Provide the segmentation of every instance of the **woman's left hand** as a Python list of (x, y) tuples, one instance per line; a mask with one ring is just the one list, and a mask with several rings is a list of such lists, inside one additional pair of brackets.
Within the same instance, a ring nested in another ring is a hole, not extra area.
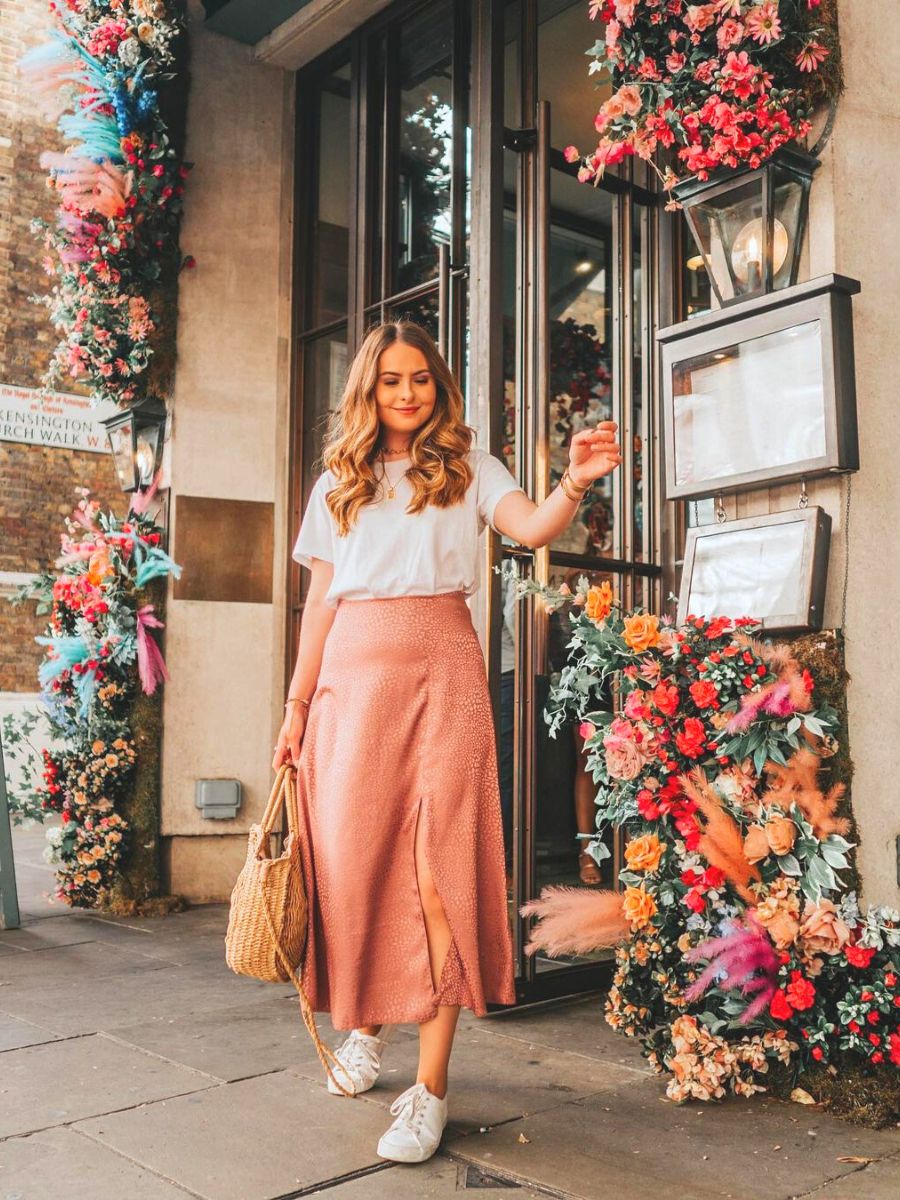
[(575, 485), (581, 487), (589, 485), (599, 478), (612, 472), (622, 461), (620, 447), (616, 439), (617, 422), (610, 420), (600, 421), (594, 428), (585, 428), (574, 435), (570, 444), (569, 457), (569, 475)]

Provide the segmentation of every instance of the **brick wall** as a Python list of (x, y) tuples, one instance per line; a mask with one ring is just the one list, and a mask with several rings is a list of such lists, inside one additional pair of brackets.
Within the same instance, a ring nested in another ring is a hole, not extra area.
[[(47, 0), (0, 0), (0, 381), (20, 386), (39, 387), (57, 337), (47, 318), (46, 309), (29, 301), (29, 295), (46, 293), (50, 281), (40, 265), (44, 250), (29, 228), (33, 216), (51, 220), (56, 208), (38, 160), (42, 150), (62, 148), (55, 126), (43, 119), (15, 64), (26, 50), (44, 40), (49, 28)], [(111, 456), (0, 442), (0, 573), (35, 572), (48, 566), (58, 550), (62, 521), (77, 501), (75, 487), (88, 486), (103, 503), (121, 511), (127, 502), (118, 487)], [(41, 654), (33, 639), (45, 622), (34, 617), (33, 605), (11, 608), (0, 585), (0, 692), (35, 692), (38, 687), (36, 673)]]

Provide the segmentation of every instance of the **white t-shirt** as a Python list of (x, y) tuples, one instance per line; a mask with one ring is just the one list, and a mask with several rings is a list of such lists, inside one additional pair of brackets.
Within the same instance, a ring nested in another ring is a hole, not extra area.
[[(313, 556), (333, 562), (333, 578), (325, 599), (334, 608), (339, 598), (356, 599), (437, 594), (459, 590), (470, 596), (475, 592), (479, 535), (492, 520), (497, 503), (507, 492), (524, 491), (502, 461), (476, 446), (467, 453), (475, 475), (462, 501), (445, 509), (428, 504), (421, 512), (410, 514), (405, 511), (414, 491), (404, 473), (409, 467), (409, 456), (383, 464), (386, 477), (380, 497), (361, 508), (349, 533), (339, 538), (336, 523), (324, 499), (337, 482), (329, 469), (322, 473), (313, 486), (291, 557), (310, 569)], [(389, 500), (386, 495), (388, 485), (395, 484), (395, 497)], [(374, 473), (380, 478), (383, 463), (377, 462)]]

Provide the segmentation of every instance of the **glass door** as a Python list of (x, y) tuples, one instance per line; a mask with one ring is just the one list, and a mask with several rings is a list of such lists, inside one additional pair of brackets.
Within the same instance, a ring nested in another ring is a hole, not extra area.
[[(584, 53), (603, 32), (581, 0), (518, 0), (503, 7), (503, 373), (501, 454), (538, 503), (555, 487), (568, 460), (569, 442), (578, 430), (608, 417), (618, 421), (624, 465), (586, 494), (571, 526), (549, 546), (533, 551), (504, 540), (501, 556), (517, 560), (520, 572), (554, 585), (586, 575), (593, 584), (607, 581), (624, 604), (657, 604), (660, 573), (655, 547), (654, 434), (651, 405), (649, 268), (657, 202), (642, 176), (611, 174), (600, 187), (579, 183), (563, 152), (571, 143), (586, 151), (595, 136), (592, 119), (604, 96), (588, 73)], [(595, 830), (594, 788), (575, 723), (550, 739), (542, 712), (550, 690), (567, 657), (567, 609), (550, 615), (532, 598), (517, 603), (508, 592), (497, 600), (503, 612), (500, 703), (501, 783), (507, 844), (516, 907), (551, 884), (583, 885), (578, 856)], [(518, 927), (522, 999), (531, 1000), (583, 990), (606, 980), (608, 953), (556, 958), (523, 955), (526, 928)], [(620, 847), (610, 841), (599, 852), (600, 887), (616, 887)]]

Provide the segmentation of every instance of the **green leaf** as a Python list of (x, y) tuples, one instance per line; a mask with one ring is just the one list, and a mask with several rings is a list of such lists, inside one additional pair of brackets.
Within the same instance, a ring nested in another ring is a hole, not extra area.
[(793, 877), (799, 877), (802, 875), (800, 864), (797, 859), (793, 854), (787, 854), (778, 857), (777, 861), (783, 873)]

